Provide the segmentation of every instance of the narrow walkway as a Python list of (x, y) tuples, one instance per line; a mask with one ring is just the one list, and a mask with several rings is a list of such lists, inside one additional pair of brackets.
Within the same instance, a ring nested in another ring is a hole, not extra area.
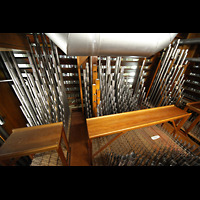
[(70, 140), (69, 144), (71, 148), (71, 155), (70, 162), (70, 166), (89, 166), (88, 150), (88, 146), (87, 141), (88, 143), (87, 129), (86, 125), (85, 118), (81, 112), (79, 111), (73, 111), (72, 114), (71, 123)]

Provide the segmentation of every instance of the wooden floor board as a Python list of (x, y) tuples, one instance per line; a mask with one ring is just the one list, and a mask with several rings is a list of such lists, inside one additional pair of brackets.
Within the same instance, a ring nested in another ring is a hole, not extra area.
[(87, 133), (87, 129), (85, 119), (82, 113), (78, 111), (73, 111), (72, 114), (71, 126), (70, 139), (71, 155), (70, 162), (70, 166), (89, 166), (88, 150), (88, 146), (87, 142), (88, 138)]

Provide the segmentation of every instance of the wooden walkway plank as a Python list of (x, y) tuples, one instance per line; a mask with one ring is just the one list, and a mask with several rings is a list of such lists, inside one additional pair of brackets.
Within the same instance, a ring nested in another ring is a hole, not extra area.
[(71, 147), (71, 151), (70, 166), (89, 166), (88, 149), (87, 140), (88, 140), (86, 124), (84, 116), (81, 112), (76, 111), (73, 111), (72, 114), (71, 129), (70, 133), (70, 137), (69, 146)]

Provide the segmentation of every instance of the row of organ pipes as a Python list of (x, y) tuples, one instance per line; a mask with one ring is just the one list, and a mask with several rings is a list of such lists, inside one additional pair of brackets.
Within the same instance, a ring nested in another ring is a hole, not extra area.
[[(135, 86), (131, 88), (127, 80), (124, 76), (124, 66), (121, 66), (121, 57), (116, 57), (116, 62), (114, 70), (114, 73), (111, 73), (111, 56), (106, 56), (106, 69), (102, 68), (101, 57), (99, 59), (98, 66), (94, 63), (89, 70), (89, 63), (86, 63), (86, 69), (83, 69), (83, 75), (85, 103), (85, 108), (86, 118), (106, 115), (131, 111), (168, 105), (180, 103), (182, 101), (184, 88), (183, 89), (185, 67), (188, 61), (186, 59), (188, 49), (178, 49), (179, 41), (178, 39), (172, 48), (171, 44), (163, 50), (160, 61), (157, 68), (156, 75), (148, 91), (145, 90), (144, 81), (143, 77), (145, 72), (143, 69), (145, 65), (146, 57), (143, 61), (139, 71)], [(92, 71), (92, 81), (90, 81), (91, 76), (89, 71)]]
[[(114, 73), (111, 73), (111, 56), (106, 56), (106, 69), (102, 64), (102, 57), (99, 58), (98, 64), (92, 64), (91, 59), (83, 71), (83, 75), (85, 107), (85, 116), (88, 118), (144, 109), (173, 104), (182, 108), (184, 76), (185, 69), (187, 64), (187, 58), (188, 49), (178, 49), (180, 40), (177, 40), (174, 44), (169, 44), (163, 51), (151, 84), (147, 92), (144, 82), (144, 67), (147, 59), (144, 58), (135, 78), (134, 84), (130, 84), (124, 74), (125, 67), (121, 65), (122, 57), (118, 56), (115, 63)], [(39, 43), (38, 35), (34, 33), (35, 46), (32, 45), (27, 37), (30, 47), (30, 52), (26, 51), (33, 73), (29, 73), (25, 71), (27, 77), (23, 77), (18, 67), (14, 56), (12, 52), (0, 52), (0, 54), (12, 79), (12, 86), (21, 104), (20, 108), (27, 120), (27, 126), (34, 126), (62, 121), (66, 132), (69, 125), (70, 111), (66, 94), (56, 45), (50, 39), (51, 50), (50, 54), (48, 50), (48, 45), (43, 33), (41, 34), (42, 44)], [(137, 131), (136, 132), (119, 137), (116, 141), (120, 142), (124, 137), (128, 137), (123, 141), (127, 141), (131, 144), (129, 151), (124, 148), (129, 146), (116, 144), (116, 148), (108, 147), (111, 149), (105, 156), (107, 159), (105, 165), (133, 166), (138, 165), (171, 165), (182, 165), (186, 166), (191, 165), (199, 165), (199, 157), (197, 156), (200, 152), (200, 147), (196, 148), (194, 144), (183, 141), (178, 135), (172, 136), (168, 131), (164, 130), (159, 126), (151, 128), (158, 132), (158, 128), (165, 133), (167, 139), (162, 144), (155, 147), (148, 147), (147, 143)], [(104, 137), (94, 140), (94, 148), (103, 146)], [(189, 118), (188, 123), (191, 123), (195, 118), (194, 114)], [(168, 145), (176, 143), (180, 148)], [(199, 123), (196, 124), (195, 131), (199, 127)], [(149, 131), (148, 128), (140, 131)], [(98, 160), (96, 156), (94, 163)]]
[(30, 51), (26, 51), (31, 68), (33, 73), (27, 73), (26, 69), (24, 71), (27, 77), (23, 77), (21, 72), (18, 66), (15, 58), (13, 52), (9, 51), (2, 52), (1, 50), (0, 54), (11, 77), (13, 82), (12, 87), (21, 104), (20, 108), (24, 115), (27, 120), (27, 127), (58, 122), (63, 122), (64, 128), (66, 133), (67, 133), (70, 116), (70, 111), (65, 90), (58, 54), (57, 47), (50, 39), (51, 53), (49, 53), (48, 46), (45, 35), (41, 33), (42, 44), (40, 44), (37, 33), (32, 33), (35, 41), (35, 46), (30, 43), (29, 37), (27, 37), (28, 43), (29, 43)]

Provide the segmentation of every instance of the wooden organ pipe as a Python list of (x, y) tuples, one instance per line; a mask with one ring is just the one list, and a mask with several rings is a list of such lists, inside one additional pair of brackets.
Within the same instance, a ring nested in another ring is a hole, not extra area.
[(96, 88), (96, 84), (92, 84), (92, 98), (93, 112), (93, 116), (95, 116), (96, 118), (97, 112), (96, 114), (97, 100)]

